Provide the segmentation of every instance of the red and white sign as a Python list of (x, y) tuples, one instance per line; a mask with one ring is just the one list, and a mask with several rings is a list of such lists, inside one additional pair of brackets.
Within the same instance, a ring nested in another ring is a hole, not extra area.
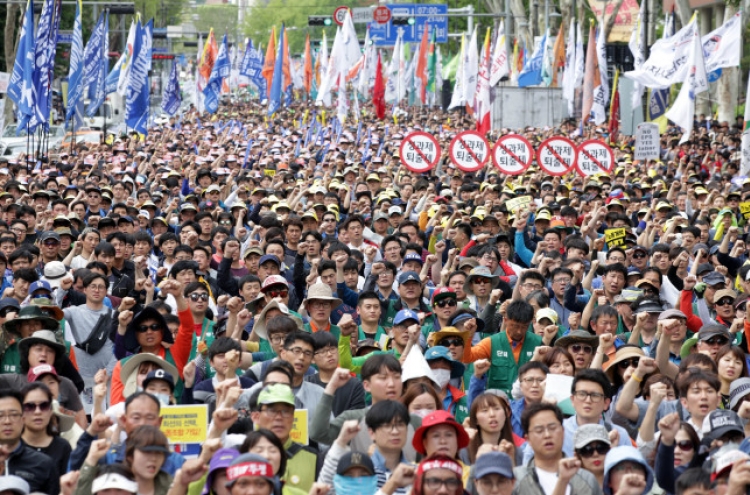
[(390, 21), (392, 16), (389, 8), (385, 5), (381, 5), (374, 9), (373, 14), (373, 20), (377, 23), (381, 24), (385, 24)]
[(338, 6), (334, 11), (333, 15), (333, 19), (339, 26), (343, 26), (347, 10), (350, 11), (350, 8), (346, 6)]
[(601, 140), (589, 140), (580, 144), (577, 149), (576, 166), (577, 171), (583, 176), (589, 176), (601, 173), (611, 173), (615, 165), (615, 159), (611, 147)]
[(436, 138), (430, 134), (420, 131), (416, 131), (406, 136), (402, 141), (399, 150), (399, 154), (401, 162), (406, 168), (415, 173), (421, 173), (426, 172), (434, 168), (437, 164), (441, 155), (441, 148)]
[(520, 135), (513, 134), (503, 136), (497, 141), (492, 151), (492, 155), (494, 166), (502, 172), (508, 175), (520, 175), (526, 171), (534, 159), (534, 150), (531, 144), (527, 139)]
[(570, 140), (564, 137), (556, 136), (543, 141), (537, 150), (537, 162), (542, 170), (553, 176), (561, 176), (571, 171), (575, 165), (576, 157), (576, 148), (574, 143)]
[(483, 168), (489, 160), (490, 154), (490, 146), (486, 139), (477, 131), (464, 131), (455, 136), (449, 146), (449, 154), (451, 161), (455, 164), (457, 168), (465, 172), (469, 173), (477, 171)]

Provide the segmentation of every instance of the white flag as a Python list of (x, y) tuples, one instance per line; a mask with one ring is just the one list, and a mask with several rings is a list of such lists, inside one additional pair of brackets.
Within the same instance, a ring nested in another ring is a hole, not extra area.
[[(568, 101), (569, 113), (571, 116), (575, 97), (575, 65), (576, 51), (575, 26), (572, 22), (569, 28), (568, 42), (566, 46), (566, 58), (562, 84), (563, 90), (563, 95), (566, 101)], [(563, 33), (558, 33), (559, 37)]]
[(331, 90), (334, 89), (339, 80), (338, 76), (339, 74), (338, 70), (341, 64), (337, 60), (343, 57), (341, 46), (342, 42), (341, 27), (337, 29), (326, 70), (321, 77), (321, 81), (316, 100), (317, 105), (331, 106)]
[(504, 21), (501, 20), (493, 53), (492, 58), (491, 70), (489, 83), (490, 87), (494, 87), (503, 77), (508, 77), (510, 73), (506, 39), (504, 29)]
[(455, 74), (455, 79), (456, 79), (453, 90), (452, 97), (449, 107), (449, 109), (461, 106), (465, 104), (464, 93), (464, 86), (465, 82), (464, 80), (465, 62), (464, 58), (465, 52), (465, 34), (462, 33), (461, 47), (461, 51), (459, 55), (459, 64)]
[[(745, 104), (744, 123), (741, 144), (741, 175), (747, 176), (750, 172), (750, 105)], [(750, 77), (748, 77), (748, 84), (746, 102), (749, 101), (750, 95)]]
[(702, 37), (701, 39), (705, 60), (706, 71), (710, 73), (720, 68), (729, 67), (736, 67), (740, 65), (740, 56), (742, 49), (742, 42), (741, 35), (742, 29), (741, 16), (742, 12), (738, 12), (717, 29)]
[[(336, 60), (339, 65), (338, 72), (346, 76), (351, 69), (355, 66), (361, 57), (362, 53), (359, 45), (350, 11), (347, 9), (341, 32), (341, 56)], [(341, 78), (339, 84), (345, 85), (345, 78)]]
[[(633, 65), (635, 70), (640, 69), (645, 61), (645, 31), (643, 22), (645, 18), (645, 8), (647, 0), (641, 0), (641, 4), (639, 14), (636, 23), (636, 27), (632, 33), (629, 42), (629, 48), (633, 56)], [(645, 87), (636, 81), (633, 87), (631, 103), (634, 109), (642, 105), (642, 95)]]
[(399, 89), (400, 81), (399, 72), (402, 65), (402, 30), (399, 29), (396, 42), (394, 48), (392, 58), (387, 68), (386, 73), (387, 79), (386, 83), (385, 100), (389, 103), (396, 103), (400, 100), (399, 95), (403, 93), (400, 87)]
[(322, 81), (323, 75), (327, 72), (328, 68), (329, 59), (328, 54), (327, 39), (325, 31), (323, 32), (321, 43), (321, 47), (319, 51), (318, 58), (318, 62), (320, 73), (321, 82)]
[(690, 140), (694, 121), (696, 95), (707, 90), (709, 86), (705, 66), (703, 49), (701, 43), (697, 23), (692, 23), (693, 40), (688, 56), (687, 73), (679, 94), (673, 106), (666, 112), (666, 117), (677, 124), (684, 130), (680, 143)]
[(337, 103), (337, 117), (342, 127), (345, 124), (349, 109), (349, 106), (346, 89), (345, 88), (346, 84), (345, 79), (345, 73), (340, 73), (338, 77), (339, 77), (339, 82), (338, 80), (339, 87)]
[(465, 103), (473, 107), (475, 98), (477, 77), (479, 70), (479, 65), (477, 45), (477, 27), (475, 26), (465, 53), (464, 82), (464, 99)]
[(133, 52), (135, 43), (136, 31), (137, 27), (135, 21), (132, 21), (128, 34), (124, 55), (125, 55), (125, 60), (124, 60), (120, 70), (120, 74), (117, 85), (117, 93), (122, 96), (127, 96), (127, 90), (130, 80), (130, 72), (133, 60), (134, 54)]
[(359, 73), (356, 88), (359, 93), (364, 97), (368, 97), (374, 86), (375, 73), (377, 62), (377, 54), (375, 45), (371, 42), (369, 26), (365, 38), (364, 52), (363, 56), (364, 58), (362, 67)]
[(583, 84), (585, 68), (585, 52), (583, 46), (583, 41), (582, 28), (579, 21), (576, 25), (576, 46), (575, 67), (574, 88), (580, 88)]
[(594, 96), (591, 114), (596, 125), (600, 125), (606, 121), (606, 113), (610, 102), (609, 98), (610, 94), (607, 69), (606, 50), (603, 27), (598, 30), (596, 45), (596, 49), (598, 65), (599, 80), (599, 84), (594, 87)]

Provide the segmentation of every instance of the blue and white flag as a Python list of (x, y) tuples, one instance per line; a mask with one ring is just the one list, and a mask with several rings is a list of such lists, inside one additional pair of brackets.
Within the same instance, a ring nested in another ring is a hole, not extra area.
[(83, 44), (81, 14), (82, 10), (81, 4), (81, 0), (79, 0), (77, 4), (70, 55), (70, 59), (68, 95), (68, 106), (66, 114), (66, 122), (76, 113), (78, 103), (81, 98), (83, 91)]
[(206, 111), (210, 113), (215, 113), (218, 109), (223, 79), (230, 76), (231, 65), (228, 55), (228, 44), (227, 35), (225, 34), (220, 45), (217, 57), (213, 67), (207, 84), (203, 91), (205, 98), (204, 103)]
[(146, 134), (149, 111), (149, 90), (148, 75), (151, 65), (153, 18), (145, 26), (137, 25), (132, 62), (130, 70), (126, 109), (126, 125), (140, 133)]
[(542, 75), (542, 68), (544, 55), (547, 43), (547, 36), (545, 35), (536, 47), (532, 56), (527, 61), (518, 77), (518, 87), (524, 87), (537, 85), (541, 84), (543, 80)]
[[(8, 97), (16, 104), (19, 121), (27, 121), (35, 111), (36, 93), (33, 81), (35, 63), (34, 52), (34, 36), (33, 1), (29, 0), (27, 4), (13, 70), (7, 90)], [(23, 126), (19, 124), (17, 128), (17, 134), (22, 130)]]
[(19, 127), (24, 127), (26, 123), (30, 132), (34, 132), (39, 125), (46, 122), (45, 115), (49, 117), (49, 73), (48, 60), (51, 30), (54, 23), (54, 0), (45, 0), (40, 16), (36, 34), (34, 56), (35, 62), (34, 66), (33, 81), (36, 94), (34, 113), (23, 119), (19, 123)]
[(86, 110), (86, 115), (90, 117), (94, 116), (99, 108), (104, 103), (105, 93), (106, 66), (107, 60), (105, 51), (108, 47), (108, 19), (107, 10), (101, 14), (84, 51), (84, 86), (88, 91), (89, 104)]
[(105, 90), (106, 94), (108, 94), (116, 92), (119, 79), (123, 66), (126, 62), (127, 58), (127, 53), (124, 51), (113, 68), (107, 76), (105, 82)]
[(240, 66), (240, 74), (241, 74), (249, 78), (252, 83), (257, 87), (262, 98), (263, 95), (267, 94), (267, 83), (261, 73), (264, 62), (264, 55), (260, 45), (255, 49), (251, 40), (249, 40), (246, 49), (243, 59)]
[(162, 98), (162, 108), (168, 115), (173, 116), (178, 111), (182, 101), (177, 70), (177, 62), (174, 60), (169, 79), (165, 87)]

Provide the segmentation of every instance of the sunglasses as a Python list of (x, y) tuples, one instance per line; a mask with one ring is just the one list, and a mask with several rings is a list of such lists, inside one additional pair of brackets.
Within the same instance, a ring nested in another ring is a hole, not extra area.
[(635, 259), (640, 259), (645, 258), (647, 257), (646, 253), (640, 252), (636, 252), (638, 253), (634, 253), (632, 257)]
[(462, 339), (458, 338), (453, 338), (449, 339), (444, 339), (440, 341), (439, 341), (438, 345), (446, 347), (455, 346), (455, 347), (464, 346), (464, 342)]
[(730, 341), (724, 337), (720, 337), (716, 336), (704, 341), (707, 344), (711, 346), (717, 345), (721, 346), (725, 345)]
[(453, 307), (457, 306), (457, 302), (455, 299), (449, 298), (447, 299), (441, 300), (434, 303), (434, 306), (441, 308), (443, 308), (447, 306)]
[(573, 353), (578, 353), (582, 352), (586, 354), (590, 354), (593, 352), (593, 348), (589, 345), (578, 344), (574, 344), (570, 346)]
[(49, 247), (59, 246), (60, 242), (53, 240), (46, 240), (48, 241), (44, 241), (43, 245)]
[(716, 301), (716, 305), (719, 306), (728, 306), (733, 304), (734, 300), (729, 298), (724, 298), (717, 302)]
[(683, 451), (689, 451), (694, 449), (694, 447), (693, 443), (689, 440), (681, 440), (683, 441), (676, 442), (676, 447)]
[(208, 301), (209, 297), (210, 296), (206, 293), (191, 293), (189, 297), (191, 301), (196, 302), (200, 300), (205, 301), (203, 302)]
[(627, 369), (631, 366), (635, 368), (639, 365), (640, 358), (634, 357), (635, 358), (627, 359), (623, 360), (618, 363), (618, 367), (623, 370)]
[(228, 220), (223, 220), (219, 222), (221, 226), (222, 225), (232, 225), (232, 222)]
[(154, 323), (155, 324), (147, 325), (141, 325), (137, 328), (137, 332), (140, 333), (145, 333), (150, 330), (153, 331), (161, 331), (162, 328), (160, 324)]
[(31, 402), (23, 404), (23, 411), (27, 413), (33, 413), (38, 409), (43, 412), (49, 411), (51, 407), (51, 401), (42, 401), (44, 402), (34, 403)]
[(587, 445), (577, 450), (580, 456), (586, 458), (592, 457), (595, 453), (601, 455), (606, 455), (610, 450), (610, 446), (604, 443), (600, 442), (595, 442)]
[(271, 290), (266, 293), (272, 298), (280, 297), (285, 299), (288, 295), (288, 290)]

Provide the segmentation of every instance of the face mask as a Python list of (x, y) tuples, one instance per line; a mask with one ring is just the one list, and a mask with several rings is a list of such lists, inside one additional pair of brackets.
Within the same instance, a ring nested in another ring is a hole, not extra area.
[(344, 476), (336, 474), (333, 483), (335, 491), (337, 495), (374, 495), (377, 491), (377, 477), (375, 476), (354, 477)]
[(434, 410), (426, 409), (420, 409), (413, 411), (411, 414), (419, 417), (423, 419), (428, 415), (434, 412)]
[(441, 389), (445, 388), (450, 380), (451, 371), (443, 369), (435, 369), (437, 370), (432, 370), (432, 372), (439, 385)]
[(157, 398), (162, 406), (166, 406), (170, 405), (170, 395), (164, 394), (158, 393), (160, 394), (151, 394), (153, 395)]

